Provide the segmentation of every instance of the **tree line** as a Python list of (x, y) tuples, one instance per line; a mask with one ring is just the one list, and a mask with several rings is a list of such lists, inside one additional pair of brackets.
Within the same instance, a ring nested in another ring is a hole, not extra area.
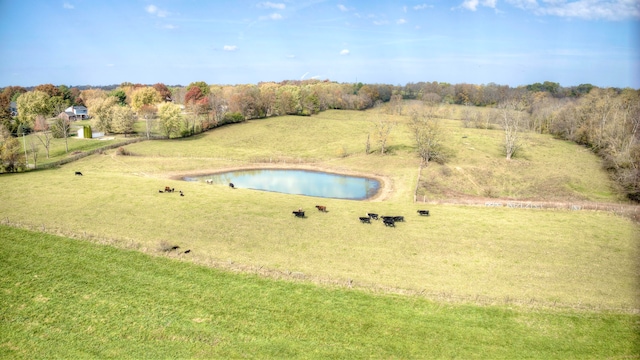
[[(549, 81), (516, 87), (491, 83), (483, 85), (436, 82), (409, 83), (405, 85), (347, 83), (313, 80), (234, 85), (216, 85), (198, 81), (185, 86), (148, 85), (128, 83), (100, 88), (82, 88), (44, 84), (29, 89), (17, 86), (5, 87), (0, 93), (0, 153), (4, 172), (18, 170), (21, 151), (11, 139), (33, 132), (47, 151), (50, 138), (65, 138), (69, 136), (70, 122), (56, 116), (70, 106), (86, 105), (92, 118), (91, 125), (94, 130), (112, 134), (134, 134), (136, 121), (144, 122), (144, 136), (150, 138), (154, 132), (168, 138), (190, 136), (225, 124), (273, 116), (292, 115), (308, 116), (330, 109), (363, 110), (384, 102), (395, 113), (402, 113), (402, 100), (420, 100), (427, 112), (409, 114), (417, 145), (424, 161), (439, 158), (437, 124), (430, 120), (439, 117), (449, 118), (453, 116), (442, 104), (466, 105), (459, 118), (464, 126), (501, 129), (505, 131), (505, 150), (507, 158), (517, 156), (519, 131), (532, 131), (549, 134), (587, 146), (604, 159), (605, 167), (624, 189), (630, 199), (640, 201), (640, 92), (634, 89), (600, 88), (587, 83), (567, 88)], [(17, 115), (10, 113), (10, 102), (16, 102)], [(390, 131), (380, 120), (380, 132)]]

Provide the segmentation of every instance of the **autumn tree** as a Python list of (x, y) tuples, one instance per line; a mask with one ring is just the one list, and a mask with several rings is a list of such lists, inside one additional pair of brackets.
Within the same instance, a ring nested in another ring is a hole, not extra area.
[(112, 112), (111, 129), (113, 133), (122, 134), (129, 134), (133, 133), (134, 125), (136, 120), (135, 115), (131, 108), (128, 106), (117, 105), (112, 108)]
[(104, 99), (108, 96), (107, 92), (101, 89), (87, 89), (81, 91), (79, 96), (82, 102), (88, 109), (90, 113), (94, 113), (92, 108), (94, 103), (98, 103), (99, 101)]
[(40, 91), (45, 93), (50, 97), (60, 96), (62, 95), (58, 87), (55, 86), (51, 84), (41, 84), (43, 85), (39, 85), (34, 88), (34, 91)]
[(170, 138), (173, 136), (178, 135), (181, 127), (183, 123), (183, 118), (180, 107), (172, 103), (166, 102), (158, 105), (158, 125), (160, 132)]
[(161, 97), (157, 90), (152, 87), (143, 87), (133, 92), (131, 99), (131, 106), (135, 111), (139, 111), (143, 106), (152, 106), (157, 104), (162, 101)]
[(36, 116), (41, 115), (47, 117), (51, 115), (52, 111), (49, 100), (50, 96), (41, 91), (31, 91), (20, 95), (17, 99), (18, 117), (20, 124), (32, 130), (34, 126)]
[(14, 137), (11, 134), (4, 126), (0, 125), (0, 167), (3, 172), (12, 172), (19, 171), (26, 160), (22, 158), (23, 154), (19, 141)]
[(186, 92), (184, 102), (186, 104), (192, 103), (196, 103), (202, 101), (205, 97), (205, 96), (200, 88), (196, 86), (193, 86)]
[(157, 83), (153, 85), (153, 87), (160, 95), (161, 100), (164, 101), (171, 101), (172, 97), (171, 91), (169, 89), (165, 84), (161, 83)]
[(111, 133), (113, 131), (112, 126), (114, 110), (117, 106), (118, 99), (114, 97), (105, 97), (107, 98), (92, 100), (92, 108), (91, 106), (92, 117), (91, 124), (94, 129), (107, 133)]
[(208, 84), (206, 82), (202, 81), (196, 81), (198, 82), (193, 82), (188, 85), (186, 89), (187, 92), (193, 88), (195, 87), (199, 88), (202, 95), (202, 96), (206, 96), (210, 93), (210, 89)]

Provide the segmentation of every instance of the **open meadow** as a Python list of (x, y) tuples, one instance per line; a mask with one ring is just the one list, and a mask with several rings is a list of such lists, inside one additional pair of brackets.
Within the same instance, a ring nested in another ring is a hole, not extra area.
[[(163, 284), (198, 276), (194, 289), (172, 288), (147, 298), (163, 315), (149, 323), (149, 350), (159, 340), (196, 336), (211, 339), (211, 330), (190, 330), (191, 325), (202, 329), (230, 316), (220, 309), (198, 315), (198, 300), (183, 314), (168, 310), (184, 290), (193, 299), (209, 285), (206, 276), (235, 283), (247, 298), (268, 294), (263, 303), (246, 302), (232, 310), (235, 321), (244, 322), (283, 310), (274, 304), (282, 295), (298, 315), (277, 317), (272, 322), (310, 325), (309, 318), (320, 318), (318, 328), (309, 329), (298, 348), (283, 340), (280, 353), (272, 348), (258, 357), (304, 357), (305, 344), (316, 342), (344, 350), (356, 345), (328, 339), (330, 333), (339, 333), (362, 344), (354, 357), (416, 357), (427, 347), (435, 347), (430, 357), (547, 358), (593, 358), (637, 355), (639, 292), (640, 226), (629, 219), (612, 212), (558, 209), (520, 209), (449, 204), (446, 199), (503, 199), (527, 201), (620, 203), (620, 197), (594, 155), (577, 145), (538, 134), (524, 133), (522, 153), (507, 162), (500, 150), (502, 131), (464, 128), (458, 120), (442, 120), (449, 160), (445, 165), (432, 163), (421, 171), (405, 116), (396, 116), (397, 125), (389, 135), (387, 155), (364, 152), (375, 114), (371, 111), (327, 111), (313, 117), (279, 117), (228, 125), (187, 139), (146, 141), (125, 146), (128, 156), (111, 149), (53, 169), (0, 176), (0, 220), (3, 224), (108, 245), (103, 247), (47, 236), (32, 240), (31, 248), (50, 247), (40, 261), (80, 261), (85, 251), (96, 257), (97, 273), (85, 282), (99, 281), (119, 294), (111, 304), (106, 291), (89, 284), (86, 293), (76, 289), (77, 297), (111, 309), (96, 322), (118, 321), (133, 333), (140, 320), (114, 320), (127, 302), (124, 292), (135, 294), (119, 277), (136, 278), (136, 274), (153, 277), (142, 291), (153, 292)], [(355, 201), (290, 195), (179, 180), (184, 175), (213, 173), (231, 168), (294, 167), (378, 177), (384, 181), (383, 191), (372, 201)], [(405, 334), (421, 345), (380, 345), (361, 340), (370, 325), (359, 322), (355, 328), (329, 327), (328, 320), (348, 324), (365, 308), (363, 317), (374, 317), (375, 336), (397, 336), (383, 330)], [(20, 235), (3, 236), (3, 266), (20, 269), (10, 281), (22, 283), (43, 270), (29, 270), (31, 258), (8, 253), (19, 250)], [(280, 334), (264, 338), (228, 324), (229, 332), (217, 336), (213, 347), (235, 341), (260, 348), (253, 340), (278, 344)], [(38, 287), (19, 299), (12, 283), (5, 281), (3, 295), (14, 307), (6, 316), (17, 322), (19, 302), (37, 301)], [(375, 221), (362, 225), (357, 218), (369, 212), (404, 216), (406, 221), (390, 229)], [(202, 352), (200, 340), (177, 357), (242, 356), (238, 349), (223, 353)], [(511, 331), (532, 331), (541, 336), (523, 347), (505, 343)], [(320, 312), (297, 313), (320, 302), (323, 313), (337, 311), (343, 298), (352, 312), (324, 321)], [(453, 334), (471, 332), (470, 346), (461, 334), (449, 338), (451, 348), (439, 348), (431, 334)], [(25, 336), (48, 320), (42, 317), (35, 326), (5, 325), (1, 331), (17, 331)], [(80, 354), (56, 352), (60, 356), (119, 356), (118, 352), (102, 354), (84, 348)], [(308, 357), (348, 356), (349, 352), (319, 351)], [(452, 329), (443, 323), (492, 318)], [(44, 300), (38, 304), (47, 311), (59, 312), (62, 307)], [(558, 349), (584, 335), (584, 344), (554, 353)], [(128, 264), (161, 268), (162, 276), (149, 269), (127, 270)], [(305, 219), (295, 218), (291, 212), (301, 207), (308, 212)], [(50, 275), (47, 287), (59, 280), (64, 288), (65, 276)], [(167, 245), (192, 250), (187, 254), (164, 250)], [(12, 344), (29, 344), (25, 339), (4, 341), (4, 352)], [(59, 255), (67, 246), (78, 253), (74, 256)], [(610, 347), (596, 339), (608, 332)], [(431, 217), (419, 217), (418, 209), (430, 209)], [(158, 193), (166, 186), (176, 188), (176, 193)], [(562, 334), (567, 322), (577, 333)], [(327, 213), (316, 212), (314, 205), (326, 205)], [(382, 319), (370, 314), (380, 305)], [(499, 345), (490, 341), (494, 334), (497, 328)], [(0, 227), (1, 233), (14, 233), (10, 228)], [(306, 300), (290, 299), (301, 292)], [(177, 325), (178, 333), (163, 333)], [(522, 319), (513, 329), (513, 316)], [(418, 198), (428, 202), (414, 202), (416, 187)], [(501, 352), (503, 348), (516, 349), (513, 353)], [(134, 341), (145, 341), (125, 332)], [(108, 250), (106, 260), (98, 256)], [(113, 257), (115, 266), (106, 265)], [(379, 149), (372, 140), (372, 151)]]

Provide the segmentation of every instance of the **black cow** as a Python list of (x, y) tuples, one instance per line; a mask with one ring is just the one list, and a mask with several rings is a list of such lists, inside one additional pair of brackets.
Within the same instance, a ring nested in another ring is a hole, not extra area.
[(392, 217), (386, 217), (388, 218), (383, 218), (383, 222), (385, 226), (394, 227), (395, 227), (395, 222)]
[(233, 183), (229, 183), (229, 187), (231, 188), (235, 188), (235, 187)]
[(369, 213), (366, 215), (368, 215), (370, 219), (378, 220), (379, 219), (378, 214), (374, 213)]
[(416, 211), (420, 214), (418, 215), (425, 216), (429, 216), (430, 214), (429, 215), (429, 210), (418, 210)]
[(404, 216), (394, 216), (393, 218), (394, 222), (404, 222)]
[(305, 212), (300, 210), (298, 211), (293, 211), (292, 213), (297, 217), (304, 218), (305, 216)]
[(359, 217), (360, 222), (363, 223), (369, 223), (370, 225), (370, 217)]
[(83, 175), (80, 171), (76, 171), (75, 174), (77, 176), (83, 176)]

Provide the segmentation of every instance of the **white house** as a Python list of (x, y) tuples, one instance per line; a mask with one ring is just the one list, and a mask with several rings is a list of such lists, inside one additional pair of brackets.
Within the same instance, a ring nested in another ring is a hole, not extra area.
[(76, 119), (88, 119), (89, 117), (87, 108), (84, 106), (72, 106), (65, 109), (66, 114), (67, 113), (73, 113), (76, 117)]

